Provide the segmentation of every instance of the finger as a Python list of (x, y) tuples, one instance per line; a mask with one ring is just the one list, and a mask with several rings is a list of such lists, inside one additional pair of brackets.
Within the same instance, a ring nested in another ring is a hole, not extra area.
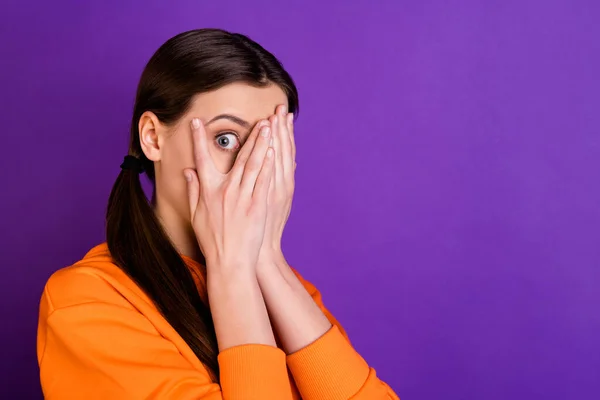
[(234, 164), (229, 174), (232, 181), (235, 182), (240, 183), (244, 173), (245, 165), (253, 151), (255, 144), (260, 132), (261, 128), (269, 125), (269, 121), (263, 120), (257, 123), (248, 137), (246, 141), (239, 152), (237, 156)]
[(274, 194), (276, 187), (275, 175), (276, 171), (275, 164), (273, 166), (273, 170), (271, 174), (271, 177), (268, 191), (267, 200), (267, 205), (270, 205), (269, 200), (274, 199), (275, 199)]
[(287, 176), (293, 169), (293, 160), (292, 151), (291, 138), (288, 131), (287, 120), (286, 106), (280, 106), (276, 112), (278, 119), (278, 135), (280, 139), (281, 145), (281, 152), (282, 164), (284, 176)]
[(290, 138), (292, 146), (292, 157), (294, 161), (294, 165), (295, 164), (296, 156), (296, 146), (294, 132), (294, 114), (290, 112), (287, 116), (287, 123), (288, 131), (290, 135)]
[(184, 169), (184, 175), (186, 182), (190, 213), (190, 219), (194, 217), (199, 199), (200, 187), (197, 173), (191, 169)]
[(256, 182), (252, 196), (254, 202), (259, 204), (267, 201), (272, 179), (273, 179), (274, 165), (275, 157), (273, 148), (269, 147), (266, 153), (261, 170), (256, 180)]
[(196, 172), (200, 182), (208, 182), (213, 175), (218, 172), (208, 149), (208, 141), (206, 132), (200, 118), (193, 118), (191, 122), (194, 161), (196, 168)]
[(281, 138), (279, 126), (279, 118), (277, 114), (275, 114), (269, 118), (273, 130), (272, 133), (272, 145), (274, 152), (274, 163), (273, 180), (278, 183), (283, 177), (283, 163)]
[(271, 127), (267, 126), (263, 126), (260, 130), (260, 133), (255, 142), (254, 147), (245, 165), (243, 174), (240, 186), (243, 193), (246, 193), (249, 197), (251, 196), (255, 186), (257, 178), (262, 168), (269, 145), (271, 134)]

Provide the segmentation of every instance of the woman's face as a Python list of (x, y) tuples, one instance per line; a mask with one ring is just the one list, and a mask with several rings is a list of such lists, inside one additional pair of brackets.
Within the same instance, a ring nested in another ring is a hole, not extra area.
[(187, 203), (186, 184), (183, 173), (184, 168), (194, 168), (192, 140), (190, 125), (191, 119), (198, 116), (204, 124), (209, 142), (209, 149), (214, 163), (219, 171), (226, 173), (232, 168), (240, 148), (244, 143), (256, 123), (273, 115), (278, 105), (287, 105), (287, 98), (283, 91), (276, 85), (259, 88), (243, 83), (235, 83), (223, 87), (213, 92), (203, 93), (196, 96), (188, 112), (176, 123), (170, 126), (166, 126), (160, 123), (154, 114), (146, 113), (140, 118), (139, 127), (141, 145), (146, 157), (154, 163), (155, 171), (157, 204), (169, 214), (174, 213), (178, 217), (189, 221), (189, 207)]

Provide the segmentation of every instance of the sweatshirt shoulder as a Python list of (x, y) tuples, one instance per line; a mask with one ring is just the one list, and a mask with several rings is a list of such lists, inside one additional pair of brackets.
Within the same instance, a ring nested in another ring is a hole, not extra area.
[(61, 269), (53, 273), (45, 285), (43, 297), (49, 304), (50, 311), (87, 303), (100, 302), (121, 302), (125, 304), (130, 303), (125, 299), (130, 295), (144, 296), (142, 292), (132, 280), (115, 264), (110, 256), (106, 243), (93, 248), (79, 261), (72, 265)]

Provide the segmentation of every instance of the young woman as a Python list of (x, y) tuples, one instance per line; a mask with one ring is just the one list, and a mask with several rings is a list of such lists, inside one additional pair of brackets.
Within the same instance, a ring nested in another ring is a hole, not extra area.
[[(291, 208), (295, 171), (294, 116), (298, 109), (298, 95), (292, 79), (273, 55), (245, 36), (212, 29), (185, 32), (167, 41), (152, 57), (141, 76), (133, 113), (129, 151), (110, 195), (107, 213), (107, 242), (92, 249), (81, 261), (54, 274), (48, 281), (41, 299), (37, 349), (43, 393), (48, 399), (262, 399), (361, 399), (378, 400), (398, 398), (352, 347), (343, 329), (323, 305), (318, 291), (288, 266), (279, 242)], [(149, 203), (140, 185), (140, 173), (146, 173), (155, 188)]]

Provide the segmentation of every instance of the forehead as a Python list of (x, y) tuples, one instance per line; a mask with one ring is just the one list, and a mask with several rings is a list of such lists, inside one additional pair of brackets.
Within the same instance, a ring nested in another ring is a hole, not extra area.
[(281, 104), (287, 105), (287, 98), (283, 91), (277, 86), (273, 84), (265, 87), (254, 87), (244, 83), (232, 83), (214, 91), (205, 93), (198, 94), (195, 98), (191, 108), (190, 112), (204, 120), (220, 114), (232, 114), (248, 121), (256, 121), (263, 118), (267, 118), (274, 113), (276, 107)]

